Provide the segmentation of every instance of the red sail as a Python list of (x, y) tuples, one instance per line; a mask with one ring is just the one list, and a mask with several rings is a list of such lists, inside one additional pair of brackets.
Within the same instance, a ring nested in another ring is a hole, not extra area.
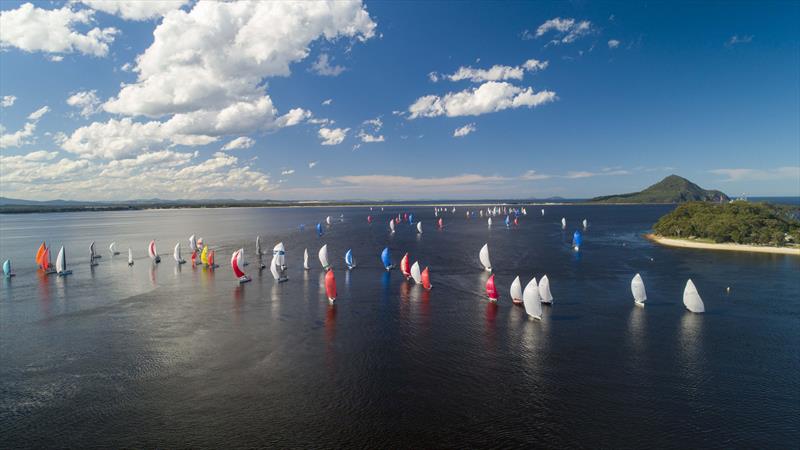
[(439, 228), (443, 228), (443, 219), (441, 218), (439, 218), (438, 222), (438, 226)]
[(402, 259), (401, 262), (401, 272), (407, 277), (411, 276), (410, 275), (410, 270), (409, 255), (407, 252)]
[(231, 259), (231, 265), (234, 273), (237, 278), (241, 278), (246, 274), (239, 268), (238, 261), (239, 251), (237, 250), (233, 255)]
[(36, 255), (36, 263), (38, 264), (40, 268), (44, 268), (44, 264), (42, 262), (42, 258), (47, 248), (45, 243), (44, 240), (38, 249)]
[(214, 258), (215, 252), (212, 250), (208, 255), (208, 265), (212, 267), (214, 266)]
[(50, 249), (46, 247), (42, 256), (41, 263), (41, 268), (44, 270), (48, 270), (51, 268), (51, 264)]
[(325, 285), (327, 297), (331, 300), (335, 300), (336, 296), (337, 296), (336, 283), (333, 269), (327, 272), (325, 279)]
[(486, 283), (486, 288), (487, 296), (488, 296), (490, 300), (497, 300), (498, 298), (498, 294), (497, 290), (495, 286), (494, 277), (494, 275), (491, 275), (488, 279)]
[(429, 269), (430, 268), (426, 267), (421, 274), (422, 284), (424, 289), (429, 290), (432, 288), (430, 281)]
[(372, 217), (373, 216), (369, 215), (367, 217), (367, 221), (370, 225), (372, 222)]
[(197, 250), (194, 250), (192, 253), (191, 257), (192, 265), (196, 265), (197, 254)]

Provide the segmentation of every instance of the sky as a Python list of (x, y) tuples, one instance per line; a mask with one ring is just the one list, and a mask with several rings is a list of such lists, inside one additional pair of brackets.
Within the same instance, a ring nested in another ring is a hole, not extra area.
[(31, 2), (0, 1), (0, 196), (37, 200), (209, 199), (214, 198), (303, 200), (577, 198), (637, 191), (673, 173), (733, 196), (800, 196), (800, 2), (430, 2), (426, 1), (244, 2), (98, 0)]

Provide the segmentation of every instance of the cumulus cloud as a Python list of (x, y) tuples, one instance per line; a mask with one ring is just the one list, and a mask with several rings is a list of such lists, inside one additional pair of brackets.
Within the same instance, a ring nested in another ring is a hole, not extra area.
[(475, 131), (476, 131), (476, 127), (475, 123), (470, 123), (454, 130), (453, 136), (456, 137), (463, 137)]
[(79, 1), (95, 10), (118, 16), (126, 20), (142, 21), (160, 17), (171, 11), (179, 8), (190, 1), (188, 0), (83, 0)]
[(333, 100), (329, 98), (329, 99), (324, 100), (321, 104), (324, 106), (327, 106), (332, 104)]
[(488, 81), (476, 88), (467, 89), (459, 92), (449, 93), (443, 96), (429, 95), (421, 97), (414, 102), (408, 109), (410, 119), (421, 117), (433, 117), (445, 115), (451, 117), (477, 115), (500, 111), (511, 108), (534, 107), (551, 102), (557, 99), (555, 92), (545, 90), (545, 91), (536, 92), (530, 87), (524, 89), (506, 82)]
[(615, 39), (610, 39), (607, 44), (610, 49), (614, 49), (620, 46), (620, 41)]
[(3, 96), (0, 100), (0, 106), (5, 107), (12, 107), (15, 102), (17, 98), (16, 96), (10, 95), (5, 95), (7, 96)]
[(98, 107), (101, 102), (97, 95), (96, 89), (89, 91), (83, 91), (77, 92), (69, 97), (66, 101), (67, 104), (74, 107), (80, 108), (80, 115), (86, 117), (94, 114), (100, 111)]
[[(382, 128), (383, 123), (380, 117), (378, 118), (367, 120), (362, 123), (362, 126), (357, 135), (362, 143), (370, 143), (385, 142), (385, 137), (379, 133)], [(352, 149), (355, 150), (360, 147), (360, 143)]]
[(328, 76), (337, 76), (346, 70), (343, 66), (331, 65), (329, 61), (333, 60), (331, 59), (328, 54), (323, 53), (319, 55), (317, 60), (312, 64), (311, 69), (314, 72), (319, 75)]
[(39, 109), (31, 113), (27, 118), (29, 120), (33, 121), (37, 121), (42, 117), (48, 112), (50, 111), (50, 110), (49, 106), (44, 106)]
[(222, 151), (226, 151), (240, 149), (244, 149), (251, 148), (255, 144), (255, 140), (251, 138), (244, 136), (235, 138), (226, 144), (221, 148)]
[(295, 173), (295, 170), (293, 169), (282, 170), (281, 175), (284, 176), (291, 175)]
[(12, 47), (29, 52), (66, 53), (78, 52), (89, 55), (100, 57), (106, 56), (118, 30), (112, 27), (102, 28), (95, 27), (84, 34), (76, 30), (76, 25), (90, 25), (93, 21), (93, 10), (73, 10), (69, 5), (58, 9), (48, 10), (36, 7), (30, 3), (24, 3), (16, 9), (0, 12), (0, 47), (6, 48)]
[(322, 140), (321, 145), (325, 145), (328, 146), (333, 145), (337, 145), (343, 142), (346, 137), (347, 132), (351, 129), (347, 128), (328, 128), (324, 127), (319, 129), (318, 135)]
[(552, 32), (555, 34), (555, 38), (550, 41), (551, 44), (566, 44), (571, 43), (580, 38), (594, 32), (591, 22), (586, 20), (578, 21), (572, 18), (562, 18), (558, 17), (549, 20), (540, 25), (537, 29), (535, 35), (538, 38)]
[(447, 79), (451, 81), (455, 81), (468, 80), (474, 82), (497, 81), (508, 80), (512, 79), (517, 80), (523, 79), (525, 72), (533, 72), (545, 69), (548, 65), (548, 61), (541, 61), (534, 59), (530, 59), (518, 66), (495, 65), (487, 69), (478, 69), (467, 66), (468, 67), (461, 66), (455, 73), (448, 75), (440, 75), (433, 72), (428, 77), (434, 82), (440, 79)]
[(318, 161), (311, 161), (309, 162), (308, 163), (308, 168), (310, 169), (315, 167), (318, 163)]
[(0, 148), (18, 147), (30, 143), (36, 128), (36, 124), (28, 122), (22, 128), (12, 133), (5, 133), (5, 128), (0, 124)]
[(725, 182), (748, 181), (763, 181), (785, 179), (793, 179), (800, 182), (800, 166), (784, 166), (776, 168), (766, 169), (734, 168), (729, 168), (715, 169), (710, 171), (711, 173), (726, 177), (721, 181)]
[(49, 58), (51, 62), (59, 62), (63, 61), (64, 57), (61, 55), (52, 55), (54, 56), (50, 56)]

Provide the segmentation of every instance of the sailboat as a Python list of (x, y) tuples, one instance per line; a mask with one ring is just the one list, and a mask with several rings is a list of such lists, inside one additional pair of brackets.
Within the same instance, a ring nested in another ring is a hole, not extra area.
[(492, 217), (489, 217), (487, 220), (487, 224), (490, 229), (492, 225)]
[(572, 246), (575, 251), (579, 251), (582, 243), (582, 235), (580, 231), (576, 230), (573, 235), (573, 237)]
[(208, 253), (207, 259), (208, 263), (208, 267), (211, 269), (214, 269), (219, 266), (215, 264), (215, 252), (216, 251), (212, 250)]
[(132, 250), (129, 246), (128, 251), (128, 264), (129, 266), (133, 266), (134, 264), (134, 260)]
[(491, 275), (487, 280), (485, 287), (486, 287), (486, 292), (488, 297), (491, 302), (495, 302), (499, 299), (499, 295), (496, 288), (494, 279), (494, 275)]
[(328, 257), (327, 243), (320, 248), (318, 255), (318, 257), (324, 271), (328, 271), (330, 268)]
[(112, 256), (115, 256), (120, 254), (116, 247), (116, 242), (112, 242), (109, 246), (109, 250)]
[(484, 267), (487, 272), (491, 272), (492, 268), (490, 260), (488, 246), (487, 242), (480, 250), (479, 255), (479, 259), (481, 263)]
[(561, 220), (562, 229), (566, 229), (566, 220), (563, 216)]
[(148, 255), (149, 255), (151, 259), (153, 259), (155, 263), (160, 263), (161, 260), (159, 255), (157, 254), (156, 245), (154, 240), (151, 240), (148, 246)]
[(3, 272), (5, 277), (8, 278), (15, 276), (15, 274), (12, 270), (11, 261), (9, 260), (5, 260), (3, 264)]
[(318, 236), (319, 237), (321, 237), (323, 234), (323, 228), (321, 224), (322, 223), (317, 223), (316, 228)]
[(510, 219), (509, 215), (506, 215), (504, 222), (506, 227), (509, 228), (510, 226)]
[(209, 263), (208, 258), (208, 246), (206, 245), (202, 247), (202, 250), (200, 256), (200, 260), (203, 265), (208, 266)]
[(331, 226), (332, 222), (331, 216), (327, 216), (325, 220), (327, 225)]
[(389, 228), (391, 233), (394, 233), (395, 231), (395, 220), (393, 217), (389, 222)]
[(426, 268), (422, 271), (421, 276), (422, 284), (424, 289), (429, 291), (432, 287), (430, 280), (429, 268), (426, 265)]
[(94, 240), (90, 245), (90, 252), (93, 256), (92, 260), (93, 259), (97, 259), (102, 258), (102, 254), (101, 256), (96, 250), (95, 244)]
[(443, 224), (443, 218), (440, 217), (438, 221), (438, 227), (439, 229), (443, 229), (444, 225)]
[(392, 264), (390, 251), (388, 247), (385, 247), (381, 253), (381, 260), (385, 270), (389, 271), (394, 267)]
[(260, 258), (261, 255), (263, 254), (262, 249), (261, 243), (261, 239), (259, 235), (257, 235), (256, 240), (256, 244), (255, 242), (256, 248), (256, 256)]
[(325, 279), (325, 284), (326, 294), (330, 303), (334, 302), (337, 296), (336, 283), (334, 274), (333, 269), (326, 274)]
[(413, 213), (409, 213), (408, 216), (408, 222), (409, 224), (413, 224), (414, 222), (414, 217)]
[(526, 286), (523, 292), (523, 302), (526, 313), (532, 318), (540, 320), (542, 315), (542, 308), (535, 276)]
[(183, 264), (187, 262), (181, 257), (181, 253), (180, 244), (179, 241), (174, 248), (173, 257), (177, 264)]
[(367, 219), (368, 224), (371, 224), (373, 220), (372, 216), (368, 214)]
[(513, 221), (513, 224), (516, 226), (520, 225), (519, 224), (518, 217), (515, 217)]
[(89, 247), (90, 259), (90, 266), (96, 266), (99, 264), (94, 260), (98, 257), (96, 254), (95, 247), (95, 243), (96, 242), (92, 241)]
[(697, 313), (704, 313), (705, 309), (704, 304), (694, 284), (690, 278), (686, 284), (683, 295), (683, 302), (685, 306), (690, 312)]
[(586, 230), (588, 227), (588, 221), (587, 219), (583, 219), (582, 224), (584, 230)]
[(310, 268), (308, 259), (308, 251), (306, 247), (304, 250), (304, 257), (303, 266), (304, 270), (310, 270)]
[(273, 277), (276, 281), (280, 282), (281, 278), (281, 276), (278, 264), (276, 260), (276, 256), (274, 254), (270, 262), (270, 271)]
[(71, 269), (67, 271), (65, 250), (62, 245), (58, 254), (56, 262), (56, 270), (59, 276), (66, 276), (72, 273)]
[(553, 300), (553, 297), (550, 290), (549, 278), (545, 274), (541, 279), (538, 286), (539, 290), (539, 295), (541, 303), (552, 304)]
[(288, 281), (288, 278), (286, 274), (287, 266), (285, 260), (285, 248), (283, 243), (280, 242), (274, 246), (273, 251), (273, 264), (272, 264), (279, 273), (279, 277), (277, 278), (279, 282)]
[(423, 233), (422, 222), (420, 221), (418, 221), (416, 227), (418, 234), (422, 234)]
[(44, 254), (47, 249), (46, 243), (43, 241), (38, 249), (36, 253), (35, 260), (36, 264), (38, 265), (40, 269), (45, 270), (47, 269), (47, 267), (43, 262), (43, 258)]
[(410, 278), (411, 275), (410, 270), (409, 255), (410, 254), (406, 253), (405, 254), (401, 260), (400, 264), (400, 268), (402, 273), (406, 278), (406, 279)]
[(240, 259), (243, 249), (239, 249), (232, 254), (231, 261), (231, 265), (235, 276), (240, 284), (251, 281), (251, 278), (244, 273), (240, 265)]
[(419, 264), (416, 260), (413, 265), (411, 267), (411, 276), (415, 282), (417, 284), (421, 284), (422, 282), (421, 274)]
[(512, 283), (510, 289), (510, 293), (512, 300), (513, 304), (521, 304), (523, 301), (523, 295), (522, 288), (519, 276), (517, 276)]
[(631, 282), (631, 289), (636, 305), (644, 306), (645, 302), (647, 299), (645, 288), (643, 281), (639, 273), (636, 273)]
[(544, 216), (545, 214), (545, 210), (543, 209), (541, 209), (541, 215)]
[(344, 257), (348, 270), (352, 270), (356, 267), (356, 263), (351, 249), (348, 249)]
[(189, 248), (193, 253), (197, 251), (198, 249), (198, 243), (196, 239), (194, 234), (189, 237)]

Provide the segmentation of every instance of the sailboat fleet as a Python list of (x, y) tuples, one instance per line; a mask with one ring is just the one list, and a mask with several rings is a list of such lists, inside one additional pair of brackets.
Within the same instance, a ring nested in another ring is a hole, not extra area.
[[(548, 276), (544, 273), (539, 280), (533, 276), (524, 287), (520, 276), (516, 276), (511, 283), (509, 293), (513, 304), (523, 306), (527, 315), (532, 319), (540, 320), (542, 316), (542, 304), (549, 305), (554, 301)], [(51, 250), (45, 241), (36, 250), (35, 261), (38, 269), (47, 274), (55, 273), (62, 277), (73, 273), (68, 267), (65, 248), (61, 245), (54, 266), (51, 261)], [(492, 217), (503, 216), (507, 228), (519, 225), (519, 218), (527, 214), (525, 207), (517, 209), (502, 206), (495, 206), (475, 211), (465, 210), (465, 218), (486, 217), (488, 226), (492, 227)], [(400, 260), (399, 267), (404, 278), (428, 291), (432, 288), (429, 266), (423, 269), (419, 261), (412, 261), (407, 251)], [(200, 239), (192, 235), (188, 238), (192, 267), (200, 265), (209, 269), (215, 269), (215, 251)], [(478, 251), (478, 260), (483, 270), (489, 274), (485, 284), (486, 295), (491, 303), (497, 302), (500, 298), (490, 257), (489, 244), (485, 243)], [(324, 284), (328, 300), (333, 303), (337, 296), (335, 276), (329, 257), (328, 244), (323, 244), (318, 251), (318, 257), (322, 270), (326, 272)], [(286, 250), (283, 243), (279, 241), (273, 248), (269, 269), (277, 283), (288, 281), (286, 259)], [(693, 281), (688, 279), (683, 294), (683, 303), (686, 309), (693, 313), (705, 313), (705, 306)], [(231, 269), (238, 283), (246, 283), (253, 279), (243, 271), (246, 265), (245, 248), (240, 248), (231, 254)], [(392, 216), (389, 221), (389, 233), (396, 233), (398, 224), (408, 223), (420, 236), (423, 231), (421, 220), (414, 222), (413, 214), (406, 213)], [(629, 284), (635, 305), (644, 307), (647, 298), (644, 280), (637, 272)], [(390, 247), (384, 247), (379, 257), (382, 266), (387, 272), (394, 269)], [(443, 214), (455, 214), (456, 208), (435, 207), (434, 212), (439, 230), (444, 229)], [(353, 250), (348, 248), (343, 257), (348, 272), (355, 269), (357, 265)], [(147, 253), (154, 265), (161, 262), (154, 239), (147, 245)], [(261, 237), (255, 236), (255, 253), (261, 270), (267, 267), (262, 261), (263, 252)], [(580, 252), (583, 242), (582, 230), (575, 230), (572, 239), (572, 249)], [(96, 266), (100, 256), (96, 251), (96, 244), (93, 240), (89, 246), (89, 260), (91, 266)], [(173, 251), (173, 260), (179, 265), (186, 263), (181, 254), (181, 243), (177, 242)], [(3, 262), (3, 274), (7, 279), (15, 276), (10, 259)], [(330, 228), (334, 223), (328, 215), (323, 222), (317, 223), (317, 236), (323, 237), (323, 223)], [(303, 250), (303, 270), (310, 270), (308, 247)], [(120, 255), (115, 241), (108, 246), (111, 256)], [(129, 267), (134, 265), (133, 251), (129, 246), (127, 260)], [(583, 219), (580, 224), (585, 232), (588, 228), (588, 219)], [(567, 222), (565, 216), (561, 220), (561, 230), (566, 229)], [(374, 219), (372, 215), (367, 215), (367, 221), (370, 225)], [(543, 208), (541, 214), (546, 215)]]

